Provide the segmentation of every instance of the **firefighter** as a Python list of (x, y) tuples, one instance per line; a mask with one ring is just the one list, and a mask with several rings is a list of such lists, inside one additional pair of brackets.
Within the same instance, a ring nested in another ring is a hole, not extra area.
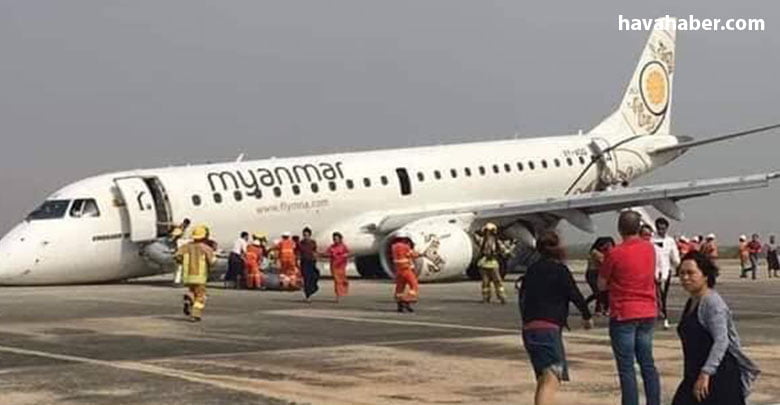
[(482, 229), (482, 238), (479, 250), (480, 258), (477, 263), (478, 268), (482, 278), (482, 303), (490, 303), (492, 292), (491, 284), (495, 289), (495, 293), (502, 305), (506, 303), (505, 293), (500, 273), (500, 263), (501, 247), (498, 240), (497, 233), (498, 229), (496, 225), (492, 223), (486, 223)]
[(300, 286), (300, 278), (297, 266), (296, 245), (294, 241), (292, 240), (290, 232), (284, 232), (282, 235), (282, 240), (278, 242), (274, 249), (278, 251), (278, 255), (280, 274), (281, 278), (286, 281), (284, 284), (287, 289), (297, 290)]
[(255, 289), (260, 288), (262, 279), (260, 265), (260, 264), (263, 259), (263, 250), (260, 239), (253, 235), (252, 243), (247, 246), (245, 258), (245, 272), (246, 288), (251, 289)]
[(202, 313), (205, 307), (206, 295), (206, 286), (209, 273), (216, 260), (216, 256), (213, 249), (205, 243), (208, 235), (207, 228), (201, 225), (193, 230), (192, 236), (193, 240), (177, 249), (175, 258), (182, 268), (182, 273), (183, 284), (188, 287), (188, 291), (184, 296), (184, 314), (189, 317), (189, 321), (196, 322), (201, 320)]
[[(392, 259), (395, 270), (395, 297), (397, 304), (397, 311), (400, 313), (406, 311), (410, 313), (415, 311), (410, 306), (418, 300), (418, 282), (414, 264), (414, 259), (420, 256), (414, 249), (414, 244), (410, 234), (403, 232), (399, 232), (394, 238), (391, 248)], [(408, 285), (408, 291), (405, 290)]]
[(715, 234), (711, 233), (707, 235), (704, 243), (701, 248), (701, 252), (706, 255), (714, 262), (718, 258), (719, 254), (716, 238)]

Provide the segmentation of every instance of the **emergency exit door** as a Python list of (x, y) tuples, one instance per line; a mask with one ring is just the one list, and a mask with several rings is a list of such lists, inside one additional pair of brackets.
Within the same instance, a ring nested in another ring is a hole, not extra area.
[(124, 202), (124, 205), (127, 210), (130, 223), (130, 239), (134, 242), (140, 242), (154, 240), (157, 236), (157, 215), (153, 195), (143, 178), (139, 177), (118, 178), (114, 180)]
[(410, 195), (412, 191), (410, 179), (407, 170), (404, 168), (397, 168), (396, 171), (399, 181), (401, 195)]

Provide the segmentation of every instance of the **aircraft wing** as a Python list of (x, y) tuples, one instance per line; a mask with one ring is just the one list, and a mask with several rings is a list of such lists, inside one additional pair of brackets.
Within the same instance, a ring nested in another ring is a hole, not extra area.
[(744, 176), (697, 180), (673, 183), (630, 187), (537, 200), (497, 203), (434, 209), (430, 210), (387, 215), (378, 222), (368, 226), (366, 230), (381, 233), (391, 232), (417, 219), (443, 215), (464, 214), (472, 216), (476, 219), (491, 219), (548, 214), (567, 220), (579, 228), (589, 232), (593, 231), (589, 216), (593, 214), (638, 206), (653, 206), (666, 215), (678, 220), (682, 219), (682, 214), (676, 205), (676, 201), (718, 193), (766, 187), (770, 180), (780, 177), (780, 172)]

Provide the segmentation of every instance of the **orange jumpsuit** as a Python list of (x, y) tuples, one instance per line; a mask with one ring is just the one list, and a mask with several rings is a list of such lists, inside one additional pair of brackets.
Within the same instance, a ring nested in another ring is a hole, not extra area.
[(710, 241), (712, 242), (706, 242), (702, 245), (701, 249), (701, 253), (705, 254), (706, 255), (711, 259), (717, 259), (719, 255), (718, 251), (718, 247), (714, 241)]
[(282, 239), (276, 246), (279, 252), (279, 263), (281, 276), (287, 282), (283, 282), (284, 288), (293, 289), (299, 289), (301, 284), (301, 279), (299, 271), (297, 267), (296, 246), (295, 242), (291, 239)]
[(290, 239), (283, 239), (276, 245), (279, 252), (279, 262), (281, 273), (290, 276), (296, 273), (296, 265), (295, 242)]
[[(418, 297), (418, 282), (414, 266), (414, 259), (418, 257), (418, 253), (414, 251), (408, 243), (403, 241), (396, 241), (391, 247), (393, 262), (395, 269), (395, 299), (399, 302), (412, 303), (417, 301)], [(408, 292), (405, 292), (406, 286), (410, 286)]]
[(260, 262), (263, 256), (263, 250), (261, 246), (249, 245), (246, 252), (245, 259), (245, 273), (246, 287), (250, 289), (255, 289), (260, 287), (262, 277), (260, 269)]

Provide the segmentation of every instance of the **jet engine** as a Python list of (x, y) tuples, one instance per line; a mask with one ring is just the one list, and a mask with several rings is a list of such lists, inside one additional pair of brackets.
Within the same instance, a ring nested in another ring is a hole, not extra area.
[(379, 256), (382, 267), (386, 273), (392, 277), (395, 271), (393, 264), (391, 249), (392, 242), (398, 234), (405, 233), (411, 235), (415, 250), (421, 255), (415, 262), (415, 267), (418, 272), (420, 281), (437, 281), (462, 277), (474, 258), (474, 248), (471, 236), (459, 226), (428, 219), (422, 219), (414, 222), (390, 234), (381, 242)]

